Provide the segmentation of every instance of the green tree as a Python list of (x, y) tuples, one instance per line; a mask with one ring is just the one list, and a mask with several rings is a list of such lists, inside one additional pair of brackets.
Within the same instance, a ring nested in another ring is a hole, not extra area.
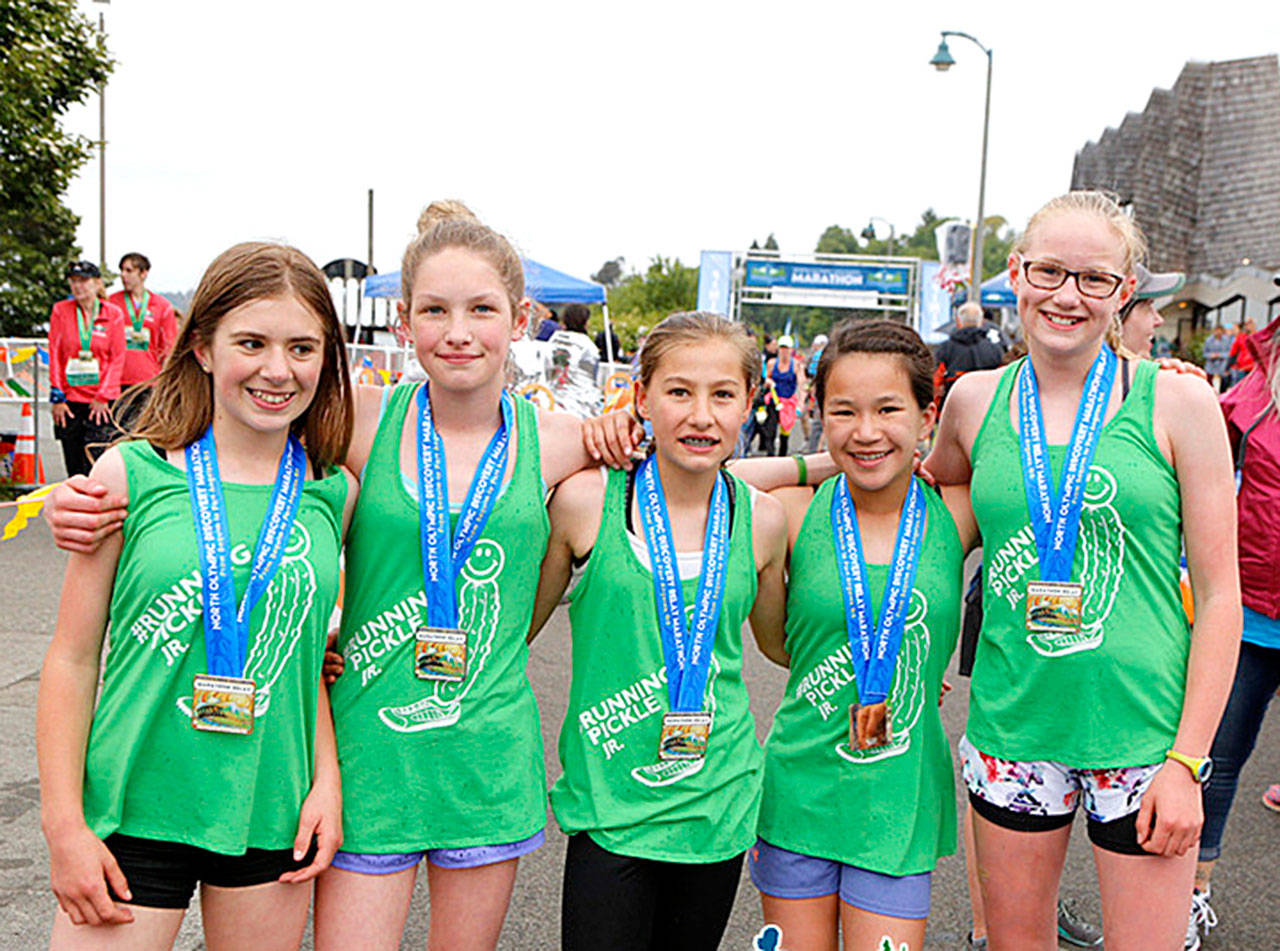
[(833, 253), (852, 254), (863, 253), (858, 239), (850, 229), (833, 224), (827, 227), (819, 239), (815, 251), (819, 253)]
[(88, 19), (78, 12), (74, 0), (30, 0), (0, 4), (0, 334), (28, 334), (47, 317), (52, 301), (66, 295), (65, 266), (79, 254), (74, 235), (80, 219), (62, 202), (69, 183), (89, 155), (89, 139), (66, 132), (60, 123), (67, 110), (103, 84), (113, 65), (100, 35)]
[(644, 273), (632, 273), (607, 290), (611, 321), (626, 350), (634, 349), (640, 327), (650, 328), (673, 312), (693, 310), (697, 303), (698, 269), (684, 265), (678, 259), (655, 256)]

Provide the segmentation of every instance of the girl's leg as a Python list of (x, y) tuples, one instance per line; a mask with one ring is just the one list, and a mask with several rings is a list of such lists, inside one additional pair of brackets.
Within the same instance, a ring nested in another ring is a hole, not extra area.
[[(649, 951), (655, 921), (661, 913), (658, 902), (655, 862), (618, 855), (601, 848), (584, 832), (570, 836), (566, 855), (562, 895), (561, 951), (598, 951), (606, 948), (612, 951)], [(685, 895), (685, 900), (699, 900), (698, 895)]]
[(428, 951), (451, 951), (464, 948), (479, 951), (496, 948), (513, 889), (519, 859), (513, 858), (505, 861), (468, 868), (445, 868), (427, 862), (430, 905)]
[(918, 951), (922, 948), (928, 919), (906, 919), (877, 914), (857, 908), (842, 901), (840, 905), (840, 915), (843, 932), (843, 951), (886, 951), (885, 938), (889, 938), (888, 951)]
[(1239, 773), (1252, 751), (1269, 703), (1280, 683), (1280, 651), (1242, 642), (1232, 691), (1214, 740), (1211, 753), (1214, 769), (1210, 782), (1203, 789), (1204, 822), (1199, 850), (1199, 864), (1195, 885), (1203, 890), (1209, 885), (1213, 865), (1220, 855), (1222, 835), (1237, 788)]
[(972, 806), (968, 805), (962, 822), (964, 841), (966, 870), (971, 914), (971, 925), (970, 934), (973, 939), (985, 938), (987, 932), (985, 911), (982, 898), (981, 887), (978, 871), (974, 829), (975, 817)]
[(301, 944), (312, 892), (311, 883), (292, 883), (270, 882), (265, 884), (234, 888), (201, 885), (201, 902), (205, 943), (208, 951), (296, 951)]
[[(744, 854), (727, 860), (705, 864), (666, 862), (654, 862), (657, 885), (657, 894), (650, 951), (716, 951), (719, 947), (736, 898)], [(783, 948), (788, 947), (784, 935)]]
[(1095, 847), (1094, 852), (1101, 892), (1104, 940), (1107, 951), (1176, 951), (1183, 948), (1195, 869), (1196, 854), (1192, 849), (1180, 857), (1126, 855)]
[(987, 934), (991, 951), (1053, 951), (1057, 948), (1056, 907), (1059, 883), (1070, 834), (1070, 825), (1042, 832), (1016, 831), (999, 826), (974, 812), (974, 832), (982, 901), (986, 912)]
[(61, 908), (57, 908), (50, 945), (51, 951), (166, 951), (173, 946), (185, 913), (183, 909), (157, 908), (128, 905), (135, 920), (127, 924), (100, 926), (74, 925)]
[(764, 923), (777, 925), (781, 932), (781, 946), (789, 951), (836, 951), (837, 944), (840, 910), (838, 895), (834, 893), (826, 896), (801, 899), (784, 899), (761, 893)]
[(349, 951), (354, 948), (366, 951), (398, 951), (409, 910), (417, 873), (416, 866), (395, 873), (380, 875), (358, 873), (331, 866), (318, 877), (316, 888), (315, 931), (315, 951)]

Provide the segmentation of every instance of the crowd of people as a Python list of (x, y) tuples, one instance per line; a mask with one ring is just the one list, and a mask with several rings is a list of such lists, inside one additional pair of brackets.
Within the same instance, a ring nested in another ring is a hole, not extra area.
[[(787, 335), (760, 350), (741, 325), (708, 313), (675, 313), (649, 331), (640, 353), (633, 411), (580, 419), (513, 398), (504, 387), (510, 346), (527, 332), (522, 265), (510, 243), (456, 202), (432, 203), (402, 257), (403, 326), (427, 379), (391, 387), (353, 386), (325, 278), (298, 250), (264, 242), (233, 246), (211, 264), (169, 343), (127, 436), (51, 496), (45, 516), (70, 559), (36, 713), (42, 815), (56, 900), (52, 947), (170, 947), (197, 886), (210, 947), (296, 949), (312, 909), (317, 949), (398, 948), (421, 870), (428, 880), (430, 949), (495, 948), (522, 858), (543, 845), (547, 801), (568, 839), (560, 917), (565, 949), (718, 948), (746, 861), (776, 948), (921, 949), (937, 860), (956, 851), (955, 766), (938, 708), (961, 629), (965, 556), (980, 545), (985, 560), (967, 725), (958, 750), (986, 945), (995, 951), (1054, 948), (1058, 934), (1058, 883), (1074, 814), (1083, 805), (1098, 871), (1108, 948), (1171, 951), (1198, 936), (1217, 847), (1211, 818), (1230, 807), (1229, 783), (1205, 785), (1215, 765), (1237, 775), (1280, 674), (1274, 504), (1280, 464), (1278, 321), (1246, 342), (1257, 365), (1224, 405), (1197, 375), (1160, 369), (1123, 338), (1153, 287), (1138, 226), (1106, 195), (1074, 191), (1033, 215), (1008, 261), (1026, 353), (999, 366), (962, 357), (995, 341), (968, 312), (942, 365), (914, 331), (891, 320), (841, 322), (805, 361)], [(87, 274), (72, 274), (73, 304), (54, 310), (76, 356), (56, 382), (92, 424), (118, 395), (127, 322), (149, 310), (141, 281), (114, 307)], [(563, 773), (547, 791), (538, 709), (525, 669), (538, 632), (565, 596), (572, 635), (570, 691), (558, 749)], [(786, 693), (762, 748), (749, 707), (742, 631), (748, 622), (758, 651), (789, 671)], [(787, 455), (788, 437), (812, 394), (826, 451)], [(773, 416), (769, 455), (733, 459), (749, 423)], [(1195, 616), (1184, 613), (1178, 577), (1185, 552)], [(326, 651), (342, 560), (341, 615)]]

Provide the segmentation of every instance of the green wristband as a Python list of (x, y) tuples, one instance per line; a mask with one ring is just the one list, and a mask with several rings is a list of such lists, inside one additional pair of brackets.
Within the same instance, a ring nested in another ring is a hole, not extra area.
[(802, 486), (807, 486), (807, 464), (803, 455), (795, 453), (792, 457), (795, 461), (797, 465), (798, 475), (798, 480), (797, 485)]

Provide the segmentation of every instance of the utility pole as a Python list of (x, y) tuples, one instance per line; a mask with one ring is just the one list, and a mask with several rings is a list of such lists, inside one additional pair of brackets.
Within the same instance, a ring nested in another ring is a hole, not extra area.
[[(99, 199), (99, 223), (100, 267), (105, 275), (108, 267), (106, 244), (106, 177), (105, 154), (106, 148), (105, 117), (105, 90), (106, 82), (105, 77), (99, 88), (99, 120), (100, 126), (98, 143), (100, 180)], [(99, 31), (101, 37), (105, 45), (105, 23), (104, 12), (99, 12)], [(109, 4), (111, 0), (93, 0), (97, 3)]]

